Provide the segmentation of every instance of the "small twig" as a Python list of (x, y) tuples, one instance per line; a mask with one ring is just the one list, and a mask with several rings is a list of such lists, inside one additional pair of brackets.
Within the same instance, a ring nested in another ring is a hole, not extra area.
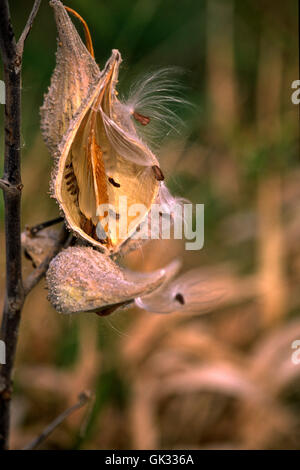
[(23, 54), (24, 46), (24, 44), (29, 33), (31, 29), (35, 18), (39, 9), (41, 2), (41, 0), (35, 0), (34, 4), (23, 31), (17, 43), (16, 48), (16, 52), (17, 56), (21, 59)]
[(32, 227), (28, 227), (26, 228), (32, 237), (33, 236), (34, 236), (39, 232), (44, 229), (59, 223), (63, 221), (64, 219), (65, 218), (61, 216), (54, 219), (49, 220), (45, 222), (43, 222)]
[(23, 283), (25, 296), (27, 296), (29, 293), (36, 285), (42, 278), (45, 274), (48, 268), (51, 261), (56, 255), (64, 245), (69, 236), (69, 233), (65, 227), (63, 226), (56, 244), (53, 247), (51, 251), (45, 258), (42, 262), (27, 278)]
[(25, 450), (32, 450), (37, 448), (41, 443), (45, 441), (54, 430), (67, 418), (73, 413), (77, 410), (83, 407), (90, 400), (91, 396), (90, 392), (82, 392), (78, 397), (79, 401), (74, 405), (66, 410), (61, 414), (46, 427), (41, 434), (30, 443), (22, 449)]

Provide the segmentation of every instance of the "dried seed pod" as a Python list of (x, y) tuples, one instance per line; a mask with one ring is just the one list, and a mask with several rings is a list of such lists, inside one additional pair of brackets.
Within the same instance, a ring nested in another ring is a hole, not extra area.
[[(82, 42), (60, 0), (51, 0), (51, 4), (54, 8), (59, 37), (59, 44), (56, 69), (53, 75), (50, 88), (42, 109), (42, 124), (44, 137), (50, 149), (56, 156), (56, 169), (53, 176), (52, 193), (57, 200), (71, 229), (84, 239), (107, 253), (116, 253), (146, 216), (157, 197), (159, 189), (159, 182), (152, 170), (153, 166), (159, 167), (157, 160), (151, 151), (139, 138), (127, 108), (118, 100), (115, 88), (117, 83), (121, 56), (118, 51), (114, 50), (102, 73)], [(109, 233), (109, 220), (98, 210), (103, 204), (112, 207), (119, 215), (114, 233)], [(134, 204), (142, 204), (146, 211), (138, 216), (122, 213), (119, 208), (125, 196), (128, 208)], [(120, 235), (119, 224), (123, 224), (126, 216), (126, 237)]]
[(55, 153), (62, 138), (68, 128), (71, 121), (82, 104), (82, 102), (86, 97), (89, 89), (98, 82), (101, 73), (98, 66), (83, 43), (68, 15), (62, 3), (58, 0), (51, 0), (50, 5), (54, 7), (55, 16), (58, 32), (58, 43), (56, 57), (56, 66), (52, 77), (50, 86), (41, 109), (41, 125), (44, 139), (51, 153)]
[(34, 267), (38, 266), (45, 258), (45, 257), (51, 253), (54, 246), (56, 245), (59, 238), (59, 231), (51, 228), (47, 228), (38, 232), (36, 235), (32, 236), (29, 230), (25, 230), (21, 235), (21, 239), (22, 247), (24, 250), (25, 256), (31, 260)]
[(174, 280), (162, 286), (148, 295), (139, 297), (135, 299), (136, 305), (142, 309), (156, 313), (169, 313), (177, 311), (192, 311), (202, 313), (207, 311), (214, 304), (225, 295), (226, 291), (222, 288), (211, 289), (207, 287), (206, 278), (199, 269), (195, 269), (183, 274)]
[(179, 266), (177, 260), (165, 268), (148, 274), (132, 272), (124, 269), (115, 263), (107, 256), (91, 248), (83, 247), (71, 247), (59, 253), (51, 262), (46, 276), (49, 293), (48, 298), (57, 311), (63, 313), (73, 313), (85, 311), (109, 312), (120, 306), (133, 302), (135, 297), (147, 294), (156, 289), (173, 277)]

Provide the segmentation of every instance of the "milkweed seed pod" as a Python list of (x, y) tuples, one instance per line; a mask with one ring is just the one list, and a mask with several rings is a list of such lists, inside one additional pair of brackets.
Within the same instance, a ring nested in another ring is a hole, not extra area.
[(53, 0), (49, 3), (54, 7), (55, 16), (58, 32), (58, 43), (56, 57), (56, 66), (51, 79), (51, 84), (41, 109), (41, 121), (43, 136), (46, 144), (52, 154), (55, 155), (63, 137), (75, 115), (91, 90), (99, 81), (101, 73), (98, 66), (82, 41), (61, 2)]
[(61, 252), (51, 261), (46, 277), (49, 293), (48, 297), (52, 305), (58, 312), (69, 314), (73, 313), (93, 311), (103, 315), (110, 313), (117, 308), (133, 303), (136, 297), (147, 294), (158, 288), (175, 275), (179, 267), (179, 263), (175, 261), (163, 269), (150, 273), (137, 273), (122, 268), (112, 261), (109, 257), (90, 247), (71, 247)]
[[(50, 151), (55, 156), (55, 169), (53, 173), (51, 188), (53, 195), (57, 200), (70, 228), (77, 235), (107, 254), (115, 254), (136, 231), (141, 223), (149, 214), (152, 204), (160, 200), (164, 177), (156, 157), (139, 136), (133, 121), (138, 121), (142, 125), (147, 125), (150, 118), (135, 111), (121, 102), (117, 96), (116, 86), (118, 81), (119, 68), (122, 60), (119, 51), (113, 49), (111, 57), (101, 72), (93, 57), (81, 40), (62, 3), (58, 0), (51, 0), (50, 4), (54, 9), (58, 33), (58, 46), (56, 66), (48, 93), (41, 111), (43, 136)], [(125, 197), (127, 204), (125, 211), (134, 204), (142, 205), (146, 210), (139, 215), (122, 212), (122, 201)], [(126, 215), (125, 238), (120, 228)], [(112, 234), (109, 228), (112, 220), (116, 227)], [(108, 210), (99, 211), (99, 206)]]

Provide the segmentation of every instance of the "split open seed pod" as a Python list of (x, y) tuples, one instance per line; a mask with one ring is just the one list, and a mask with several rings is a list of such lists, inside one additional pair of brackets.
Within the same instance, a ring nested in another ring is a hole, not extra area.
[[(163, 178), (157, 159), (144, 142), (139, 138), (132, 120), (133, 118), (118, 99), (116, 89), (121, 59), (120, 51), (114, 50), (102, 72), (82, 42), (63, 5), (59, 0), (52, 0), (58, 32), (58, 46), (56, 66), (48, 93), (41, 111), (44, 140), (55, 157), (56, 162), (51, 185), (53, 195), (57, 200), (69, 226), (76, 234), (109, 255), (118, 252), (123, 244), (133, 235), (140, 224), (147, 216), (159, 192), (160, 182)], [(140, 204), (145, 208), (144, 212), (131, 214), (126, 210), (134, 204)], [(112, 234), (110, 228), (112, 222), (115, 228)], [(121, 202), (126, 198), (126, 208)], [(137, 117), (145, 123), (143, 117)]]
[(152, 292), (170, 280), (176, 273), (179, 267), (178, 261), (173, 262), (165, 268), (149, 273), (137, 273), (122, 268), (105, 255), (89, 247), (70, 247), (57, 255), (51, 262), (46, 276), (49, 293), (48, 297), (51, 303), (58, 312), (67, 314), (92, 311), (105, 316), (120, 307), (126, 306), (133, 302), (135, 298)]

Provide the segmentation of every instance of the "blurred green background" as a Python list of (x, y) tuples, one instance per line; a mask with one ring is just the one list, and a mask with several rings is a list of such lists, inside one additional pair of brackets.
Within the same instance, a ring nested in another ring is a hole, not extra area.
[[(151, 270), (180, 254), (186, 269), (202, 266), (209, 290), (220, 284), (229, 292), (229, 299), (212, 306), (212, 315), (170, 316), (162, 318), (132, 309), (104, 320), (84, 314), (70, 319), (58, 315), (48, 304), (43, 283), (32, 293), (25, 306), (18, 353), (14, 407), (13, 445), (19, 449), (67, 406), (73, 404), (82, 388), (90, 388), (95, 396), (88, 410), (69, 420), (44, 444), (44, 448), (174, 448), (195, 447), (258, 448), (299, 447), (299, 380), (297, 374), (278, 391), (278, 371), (273, 371), (277, 343), (270, 343), (269, 363), (255, 352), (260, 343), (281, 331), (286, 342), (281, 361), (290, 355), (290, 340), (300, 338), (299, 309), (300, 249), (298, 108), (291, 101), (291, 83), (298, 78), (298, 1), (272, 2), (268, 0), (186, 0), (178, 2), (171, 0), (71, 0), (65, 4), (76, 10), (89, 24), (97, 61), (102, 68), (114, 47), (120, 49), (123, 59), (120, 75), (119, 91), (124, 94), (139, 74), (171, 65), (181, 67), (185, 98), (194, 106), (177, 110), (186, 125), (159, 142), (157, 153), (171, 190), (205, 206), (205, 245), (201, 252), (184, 252), (182, 243), (159, 243), (129, 257), (127, 263), (136, 269)], [(58, 216), (58, 207), (48, 194), (52, 163), (39, 131), (39, 111), (55, 65), (56, 31), (53, 13), (47, 1), (43, 1), (25, 48), (23, 67), (22, 106), (22, 150), (23, 198), (22, 227)], [(228, 393), (225, 385), (206, 387), (188, 377), (184, 388), (176, 374), (179, 370), (198, 371), (198, 367), (215, 366), (228, 386), (232, 377), (218, 362), (222, 355), (235, 370), (249, 371), (248, 382), (273, 397), (268, 406), (263, 402), (254, 404), (239, 391)], [(10, 0), (14, 28), (18, 37), (24, 26), (33, 1)], [(4, 238), (1, 232), (1, 302), (4, 282)], [(0, 113), (1, 166), (3, 162), (3, 117)], [(0, 228), (3, 233), (3, 198), (0, 194)], [(294, 321), (293, 336), (286, 336), (290, 321)], [(24, 276), (32, 270), (28, 261), (24, 263)], [(165, 394), (155, 387), (161, 379)], [(168, 380), (176, 384), (170, 393)], [(73, 20), (82, 35), (81, 25)]]

